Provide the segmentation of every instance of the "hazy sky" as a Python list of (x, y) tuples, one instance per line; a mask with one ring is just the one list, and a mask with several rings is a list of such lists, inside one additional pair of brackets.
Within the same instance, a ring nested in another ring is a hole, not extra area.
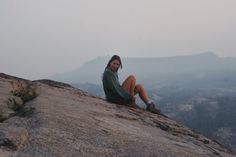
[(99, 56), (118, 54), (122, 57), (157, 57), (192, 54), (208, 51), (212, 51), (219, 56), (223, 57), (230, 56), (236, 56), (236, 0), (0, 0), (0, 71), (5, 73), (30, 79), (38, 79), (49, 76), (53, 74), (69, 71), (76, 69), (84, 63)]

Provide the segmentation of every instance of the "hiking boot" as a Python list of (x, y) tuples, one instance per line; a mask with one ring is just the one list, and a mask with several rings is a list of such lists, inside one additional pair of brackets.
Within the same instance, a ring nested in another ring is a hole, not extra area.
[(161, 111), (159, 109), (155, 108), (155, 104), (152, 102), (148, 104), (147, 103), (147, 107), (146, 110), (153, 113), (157, 114), (161, 114)]

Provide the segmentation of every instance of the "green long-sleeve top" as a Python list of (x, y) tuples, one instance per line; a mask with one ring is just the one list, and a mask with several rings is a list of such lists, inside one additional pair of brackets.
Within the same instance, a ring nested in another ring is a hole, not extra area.
[(124, 90), (120, 84), (118, 79), (118, 75), (117, 72), (113, 72), (110, 68), (106, 68), (103, 74), (103, 80), (102, 78), (104, 91), (105, 92), (106, 98), (108, 101), (115, 102), (121, 100), (125, 100), (123, 101), (129, 102), (131, 99), (131, 95)]

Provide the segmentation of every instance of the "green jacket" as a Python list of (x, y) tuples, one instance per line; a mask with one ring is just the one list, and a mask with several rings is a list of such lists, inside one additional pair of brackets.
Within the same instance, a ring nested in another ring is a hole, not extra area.
[(103, 86), (106, 97), (107, 100), (112, 102), (116, 102), (122, 100), (120, 101), (124, 101), (128, 102), (131, 101), (131, 95), (124, 90), (120, 84), (118, 78), (118, 76), (117, 72), (113, 72), (110, 68), (106, 68), (103, 74), (103, 80), (102, 78), (103, 84)]

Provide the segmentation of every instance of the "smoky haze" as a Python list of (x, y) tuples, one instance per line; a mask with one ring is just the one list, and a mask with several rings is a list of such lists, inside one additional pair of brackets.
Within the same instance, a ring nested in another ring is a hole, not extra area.
[(219, 1), (211, 0), (180, 0), (176, 1), (172, 0), (121, 0), (117, 1), (111, 0), (101, 0), (97, 1), (85, 0), (42, 0), (38, 1), (24, 0), (0, 0), (0, 72), (14, 75), (30, 79), (40, 79), (58, 73), (69, 71), (76, 69), (86, 62), (99, 56), (103, 56), (117, 54), (123, 57), (158, 57), (194, 54), (206, 51), (211, 51), (222, 57), (236, 56), (236, 49), (235, 45), (236, 37), (236, 20), (235, 15), (236, 1), (232, 0)]

